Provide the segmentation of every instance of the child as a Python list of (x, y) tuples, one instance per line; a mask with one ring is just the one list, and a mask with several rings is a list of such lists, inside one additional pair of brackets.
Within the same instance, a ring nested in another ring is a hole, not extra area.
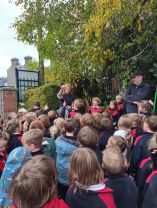
[(15, 176), (14, 182), (12, 186), (12, 200), (13, 204), (12, 208), (34, 208), (38, 207), (43, 208), (68, 208), (68, 207), (63, 201), (58, 199), (57, 196), (56, 184), (57, 180), (57, 172), (56, 170), (54, 161), (50, 158), (46, 156), (43, 155), (37, 156), (29, 159), (22, 168), (16, 177)]
[(98, 148), (99, 135), (97, 131), (92, 127), (88, 126), (84, 126), (79, 132), (77, 136), (77, 139), (82, 146), (90, 149), (95, 153), (100, 163), (101, 166), (102, 163), (102, 154), (100, 150)]
[(17, 119), (13, 119), (9, 121), (8, 121), (6, 125), (6, 132), (8, 133), (9, 137), (8, 143), (7, 146), (7, 152), (8, 154), (14, 149), (20, 146), (22, 146), (21, 142), (19, 137), (21, 136), (19, 133), (19, 123)]
[(102, 108), (100, 106), (101, 101), (100, 98), (96, 97), (95, 96), (92, 100), (92, 106), (89, 107), (89, 112), (92, 113), (102, 113)]
[(110, 101), (110, 103), (106, 110), (106, 112), (111, 113), (113, 121), (114, 126), (116, 126), (120, 115), (119, 112), (118, 107), (116, 106), (118, 106), (116, 101), (115, 100), (111, 100), (113, 101)]
[(24, 133), (28, 131), (29, 131), (29, 125), (30, 127), (31, 122), (37, 119), (37, 117), (36, 113), (32, 112), (28, 112), (25, 116), (26, 116), (26, 120), (23, 125), (23, 131)]
[(56, 111), (52, 110), (51, 109), (48, 113), (49, 123), (49, 128), (54, 125), (54, 121), (58, 116)]
[(124, 158), (125, 165), (125, 169), (127, 170), (130, 164), (131, 148), (124, 138), (120, 136), (116, 136), (114, 135), (110, 137), (106, 146), (107, 147), (113, 146), (117, 145), (119, 147)]
[(70, 118), (74, 118), (75, 114), (77, 113), (84, 114), (85, 112), (85, 105), (83, 100), (81, 99), (75, 99), (73, 103), (73, 107), (70, 112), (70, 114), (69, 112)]
[(137, 175), (136, 182), (138, 186), (138, 208), (141, 208), (143, 200), (144, 192), (144, 188), (146, 180), (151, 173), (153, 171), (157, 169), (157, 133), (154, 133), (152, 138), (150, 140), (148, 147), (150, 151), (150, 157), (147, 158), (141, 161), (141, 163), (140, 163)]
[(22, 139), (22, 143), (25, 148), (29, 149), (30, 153), (31, 151), (32, 156), (36, 156), (37, 155), (43, 154), (42, 144), (43, 140), (43, 132), (39, 129), (32, 129), (30, 130), (24, 134), (23, 133)]
[(104, 150), (103, 155), (103, 166), (104, 170), (108, 176), (105, 183), (107, 187), (113, 189), (113, 194), (116, 206), (116, 207), (121, 208), (134, 208), (136, 207), (137, 199), (137, 189), (135, 184), (131, 178), (126, 174), (125, 173), (125, 163), (124, 158), (119, 147), (117, 146), (111, 146), (113, 147), (108, 147)]
[(106, 147), (109, 137), (113, 135), (114, 131), (113, 124), (112, 120), (106, 117), (103, 117), (100, 123), (100, 126), (102, 131), (100, 135), (99, 143), (99, 147), (100, 151), (103, 151)]
[(61, 135), (61, 131), (59, 127), (55, 125), (52, 125), (50, 128), (50, 132), (51, 138), (53, 138), (55, 140), (57, 140), (55, 139)]
[(100, 135), (101, 131), (101, 127), (100, 122), (101, 124), (102, 117), (101, 113), (94, 113), (92, 114), (94, 118), (94, 127), (98, 132)]
[(65, 132), (64, 125), (65, 120), (64, 119), (59, 117), (60, 118), (56, 118), (54, 121), (54, 125), (58, 126), (59, 127), (61, 132), (59, 133), (63, 134)]
[(68, 191), (66, 198), (66, 202), (68, 203), (69, 207), (70, 208), (88, 208), (86, 207), (95, 208), (97, 207), (102, 208), (116, 208), (113, 198), (112, 194), (112, 190), (106, 187), (103, 182), (103, 178), (104, 174), (100, 165), (94, 152), (89, 149), (85, 148), (80, 148), (73, 153), (71, 160), (69, 173), (69, 177), (72, 184), (71, 185)]
[(51, 136), (50, 137), (49, 124), (49, 119), (47, 115), (40, 115), (38, 118), (38, 120), (42, 122), (44, 126), (45, 129), (44, 133), (44, 137), (50, 138)]
[(89, 114), (90, 113), (85, 113), (85, 114), (81, 116), (80, 121), (80, 125), (81, 127), (86, 126), (94, 126), (95, 122), (93, 115)]
[(143, 125), (143, 131), (144, 131), (142, 136), (135, 144), (132, 151), (131, 164), (131, 169), (132, 173), (136, 176), (139, 165), (142, 160), (150, 156), (150, 151), (148, 149), (148, 144), (150, 140), (153, 135), (157, 130), (157, 117), (156, 115), (152, 115), (144, 120)]
[(72, 154), (79, 146), (79, 144), (74, 136), (74, 132), (76, 127), (76, 123), (74, 119), (69, 119), (65, 122), (64, 126), (66, 133), (60, 136), (55, 140), (57, 157), (56, 159), (56, 163), (58, 174), (58, 190), (59, 196), (63, 199), (65, 199), (66, 193), (69, 187), (69, 182), (67, 174), (68, 174), (68, 170), (70, 163), (70, 158)]
[(132, 134), (133, 138), (133, 142), (135, 142), (136, 138), (140, 136), (143, 132), (142, 131), (142, 120), (140, 116), (141, 115), (139, 115), (136, 113), (131, 113), (127, 115), (129, 116), (131, 123), (131, 129), (130, 133)]
[(138, 109), (139, 115), (143, 118), (150, 116), (152, 113), (152, 107), (150, 103), (148, 102), (150, 101), (144, 100), (143, 100), (139, 102), (138, 105)]
[[(56, 149), (54, 141), (54, 139), (52, 138), (43, 137), (42, 142), (42, 150), (40, 150), (44, 152), (42, 153), (48, 156), (51, 157), (55, 160), (56, 158)], [(40, 120), (36, 120), (32, 122), (30, 126), (30, 129), (40, 129), (42, 132), (44, 136), (45, 130), (45, 128), (43, 124)]]
[(6, 162), (7, 158), (7, 147), (6, 147), (8, 139), (8, 135), (0, 130), (0, 177), (3, 171), (4, 167), (4, 166)]
[(10, 207), (12, 203), (9, 197), (10, 191), (10, 187), (13, 181), (13, 177), (18, 173), (22, 166), (31, 156), (31, 155), (30, 151), (23, 147), (20, 147), (16, 148), (12, 151), (11, 152), (8, 157), (0, 180), (0, 207)]
[(118, 107), (119, 112), (120, 116), (124, 115), (125, 113), (125, 106), (123, 102), (124, 98), (122, 95), (117, 95), (116, 97), (116, 101), (118, 105), (117, 107)]

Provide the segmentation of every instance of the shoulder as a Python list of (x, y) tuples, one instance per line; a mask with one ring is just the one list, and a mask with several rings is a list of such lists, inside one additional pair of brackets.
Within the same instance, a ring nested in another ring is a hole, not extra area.
[(50, 202), (46, 204), (43, 208), (52, 208), (50, 207), (59, 208), (68, 208), (68, 205), (62, 200), (57, 198), (53, 198)]

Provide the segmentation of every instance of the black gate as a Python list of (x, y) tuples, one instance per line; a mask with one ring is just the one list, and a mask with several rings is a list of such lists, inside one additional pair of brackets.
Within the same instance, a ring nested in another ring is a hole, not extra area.
[(16, 69), (15, 72), (16, 70), (16, 86), (18, 90), (17, 93), (18, 103), (24, 103), (24, 93), (26, 89), (31, 88), (38, 87), (40, 84), (39, 72), (35, 71), (31, 71), (23, 70)]

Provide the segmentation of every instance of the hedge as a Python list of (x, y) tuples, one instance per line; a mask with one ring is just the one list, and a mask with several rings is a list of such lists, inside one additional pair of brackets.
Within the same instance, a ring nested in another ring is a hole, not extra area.
[(55, 110), (59, 108), (59, 101), (57, 97), (57, 94), (59, 90), (59, 86), (54, 85), (50, 84), (46, 84), (39, 87), (33, 88), (30, 89), (30, 88), (26, 90), (24, 94), (25, 106), (27, 109), (31, 109), (33, 107), (33, 103), (37, 101), (39, 101), (41, 105), (41, 108), (44, 108), (45, 104), (47, 103), (49, 107), (49, 109), (51, 109)]

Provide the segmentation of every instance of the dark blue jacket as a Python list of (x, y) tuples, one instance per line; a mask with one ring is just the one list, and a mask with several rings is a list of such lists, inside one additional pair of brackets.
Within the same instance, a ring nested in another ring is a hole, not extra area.
[[(142, 208), (156, 208), (157, 206), (157, 171), (153, 171), (149, 176), (147, 179), (145, 187), (146, 190), (145, 191), (144, 202), (143, 200)], [(146, 188), (147, 186), (147, 190)]]
[(132, 173), (136, 175), (138, 170), (139, 165), (142, 160), (150, 156), (150, 151), (148, 149), (148, 145), (149, 141), (151, 138), (153, 134), (154, 133), (144, 132), (143, 133), (143, 134), (140, 140), (138, 140), (138, 141), (134, 146), (132, 151), (131, 162), (130, 166), (131, 172)]
[(144, 82), (143, 82), (139, 85), (131, 84), (126, 91), (125, 95), (126, 105), (126, 112), (129, 113), (138, 113), (137, 105), (132, 103), (135, 102), (140, 102), (142, 100), (149, 100), (150, 98), (150, 89), (149, 85)]
[(136, 208), (137, 200), (138, 193), (137, 188), (134, 182), (131, 177), (126, 174), (120, 174), (108, 178), (108, 179), (105, 183), (107, 187), (111, 188), (113, 190), (113, 194), (116, 205), (117, 208)]

